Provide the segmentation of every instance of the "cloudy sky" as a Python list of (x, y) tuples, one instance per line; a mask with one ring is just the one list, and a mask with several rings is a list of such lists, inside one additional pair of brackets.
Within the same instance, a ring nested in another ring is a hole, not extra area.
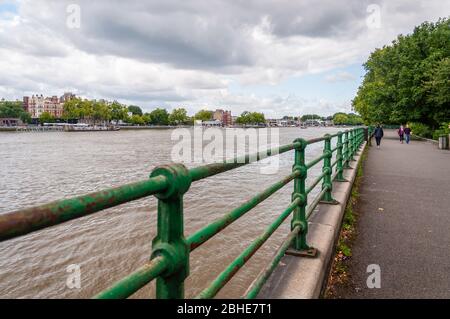
[(0, 0), (0, 98), (13, 99), (36, 93), (47, 95), (60, 95), (67, 90), (88, 98), (103, 98), (141, 106), (149, 111), (158, 106), (171, 108), (183, 106), (191, 113), (203, 108), (227, 108), (237, 115), (243, 111), (262, 111), (269, 117), (315, 113), (326, 115), (339, 111), (351, 111), (351, 102), (364, 74), (361, 65), (375, 48), (388, 44), (400, 33), (410, 33), (415, 25), (450, 14), (450, 1), (446, 0), (275, 0), (203, 0), (178, 1), (174, 0), (69, 0)]

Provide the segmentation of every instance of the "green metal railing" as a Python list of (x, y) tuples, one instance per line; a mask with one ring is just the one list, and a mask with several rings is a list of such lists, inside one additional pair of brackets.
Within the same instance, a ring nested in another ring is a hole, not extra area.
[[(156, 278), (156, 297), (164, 299), (173, 298), (184, 298), (184, 282), (189, 274), (189, 259), (190, 253), (263, 201), (294, 180), (294, 188), (291, 202), (272, 224), (258, 237), (209, 285), (195, 298), (213, 298), (234, 275), (252, 256), (291, 214), (291, 231), (281, 245), (270, 264), (261, 272), (246, 293), (245, 298), (255, 298), (285, 253), (303, 256), (314, 256), (315, 250), (307, 244), (308, 219), (318, 203), (337, 204), (332, 195), (333, 181), (345, 181), (343, 171), (354, 158), (365, 137), (364, 127), (309, 140), (296, 139), (293, 143), (229, 161), (188, 169), (183, 164), (174, 164), (157, 167), (146, 180), (73, 198), (58, 201), (45, 205), (3, 214), (0, 214), (0, 241), (17, 237), (131, 201), (152, 195), (158, 198), (158, 207), (157, 235), (153, 240), (150, 260), (140, 268), (107, 289), (98, 294), (93, 298), (127, 298)], [(186, 238), (184, 234), (183, 197), (192, 183), (280, 153), (295, 151), (292, 173), (225, 215)], [(306, 164), (305, 156), (307, 145), (324, 141), (323, 154)], [(322, 173), (307, 186), (308, 169), (323, 161)], [(308, 196), (318, 184), (322, 182), (320, 193), (308, 205)], [(336, 146), (332, 149), (331, 142), (333, 138), (337, 138)]]

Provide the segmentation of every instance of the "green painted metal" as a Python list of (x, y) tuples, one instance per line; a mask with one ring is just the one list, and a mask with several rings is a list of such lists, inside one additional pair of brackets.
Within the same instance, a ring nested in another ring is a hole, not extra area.
[(158, 299), (184, 299), (184, 281), (189, 274), (189, 254), (190, 250), (184, 235), (183, 204), (183, 195), (189, 188), (191, 184), (191, 178), (187, 169), (183, 164), (174, 164), (158, 167), (152, 172), (151, 177), (160, 176), (164, 176), (171, 182), (165, 192), (157, 194), (158, 202), (158, 220), (157, 235), (152, 242), (152, 259), (157, 257), (162, 256), (169, 261), (165, 271), (157, 278), (156, 285), (157, 286), (156, 293)]
[(337, 161), (337, 169), (336, 167), (337, 174), (335, 180), (340, 182), (344, 182), (347, 181), (344, 177), (343, 175), (344, 161), (343, 149), (344, 145), (342, 138), (344, 133), (340, 132), (338, 133), (337, 146), (337, 153), (336, 157)]
[(326, 156), (326, 154), (322, 154), (322, 155), (314, 159), (310, 162), (306, 164), (306, 169), (310, 169), (311, 168), (322, 161)]
[(290, 247), (293, 241), (300, 231), (300, 226), (296, 226), (289, 234), (288, 237), (284, 240), (282, 244), (275, 254), (270, 263), (267, 265), (248, 289), (245, 295), (244, 299), (255, 299), (265, 283), (278, 265), (280, 261), (285, 254), (286, 250)]
[(324, 144), (324, 153), (325, 157), (323, 161), (323, 168), (322, 172), (325, 174), (324, 176), (322, 185), (322, 189), (326, 189), (326, 191), (322, 199), (323, 202), (334, 203), (335, 201), (333, 197), (332, 196), (332, 169), (331, 162), (332, 158), (331, 143), (331, 137), (327, 134), (326, 137)]
[(318, 194), (308, 207), (306, 211), (306, 220), (308, 220), (310, 216), (316, 207), (320, 202), (327, 190), (328, 189), (322, 189), (322, 191)]
[(110, 189), (92, 193), (86, 195), (73, 198), (56, 201), (49, 204), (3, 214), (0, 214), (0, 241), (28, 234), (28, 233), (78, 218), (112, 207), (134, 200), (142, 198), (165, 190), (168, 185), (168, 181), (162, 176)]
[(313, 180), (313, 181), (306, 189), (305, 194), (308, 195), (323, 179), (327, 173), (323, 172), (321, 172), (323, 173)]
[[(309, 140), (299, 139), (290, 144), (226, 161), (194, 168), (189, 170), (182, 164), (165, 165), (156, 168), (147, 180), (23, 210), (0, 215), (0, 241), (24, 235), (33, 231), (58, 224), (153, 194), (158, 198), (158, 219), (157, 234), (152, 243), (152, 253), (149, 262), (107, 289), (94, 297), (99, 299), (127, 298), (156, 278), (156, 297), (161, 299), (184, 298), (184, 282), (189, 274), (189, 254), (195, 249), (293, 180), (294, 189), (290, 206), (228, 267), (198, 297), (209, 298), (215, 295), (250, 258), (292, 212), (291, 232), (276, 253), (273, 260), (258, 277), (248, 291), (246, 298), (255, 297), (289, 247), (295, 251), (309, 250), (306, 239), (308, 228), (308, 220), (319, 202), (333, 203), (332, 192), (332, 180), (343, 181), (343, 169), (350, 168), (349, 164), (365, 139), (362, 127), (346, 131)], [(272, 156), (290, 151), (294, 149), (294, 162), (292, 173), (233, 210), (221, 218), (206, 226), (186, 239), (184, 235), (183, 196), (189, 190), (191, 183)], [(307, 145), (324, 141), (323, 154), (306, 164), (305, 155)], [(322, 174), (314, 179), (310, 185), (306, 187), (308, 170), (323, 160)], [(308, 195), (322, 181), (322, 191), (308, 204)], [(331, 139), (337, 137), (337, 146), (331, 149)], [(368, 127), (369, 138), (373, 133), (373, 129)], [(332, 163), (332, 156), (336, 151), (336, 159)]]
[(244, 203), (221, 218), (208, 225), (187, 238), (187, 241), (191, 251), (195, 249), (242, 216), (263, 201), (272, 195), (299, 175), (300, 171), (295, 171), (278, 182), (274, 184), (248, 201)]
[(203, 290), (196, 298), (197, 299), (213, 298), (220, 290), (233, 276), (253, 255), (267, 240), (278, 228), (283, 222), (291, 213), (295, 209), (296, 209), (301, 202), (301, 198), (298, 198), (293, 201), (273, 223), (255, 240), (214, 280), (211, 285)]
[(347, 169), (351, 168), (349, 163), (350, 155), (350, 140), (349, 132), (347, 131), (345, 132), (344, 133), (344, 168)]
[(284, 153), (293, 150), (297, 145), (295, 143), (259, 152), (255, 154), (248, 154), (244, 156), (232, 158), (232, 159), (225, 160), (221, 163), (215, 163), (194, 168), (190, 169), (189, 173), (193, 182), (221, 173), (246, 165), (251, 163), (256, 162), (268, 157)]
[(354, 157), (355, 151), (355, 131), (353, 130), (349, 132), (349, 156), (348, 160), (351, 161), (355, 161)]
[(98, 294), (93, 299), (122, 299), (126, 298), (130, 296), (143, 287), (151, 281), (156, 278), (164, 272), (168, 266), (168, 260), (163, 256), (158, 256), (150, 261), (142, 267), (137, 270), (124, 278), (109, 288)]
[(306, 239), (308, 228), (308, 224), (306, 220), (306, 215), (305, 215), (308, 197), (306, 191), (307, 168), (305, 162), (305, 150), (308, 142), (303, 139), (297, 139), (298, 144), (299, 146), (295, 149), (293, 171), (297, 171), (301, 173), (294, 181), (294, 190), (292, 196), (292, 202), (296, 202), (298, 199), (298, 204), (295, 208), (291, 224), (291, 231), (297, 227), (300, 227), (300, 231), (294, 240), (293, 244), (293, 248), (300, 251), (309, 249)]

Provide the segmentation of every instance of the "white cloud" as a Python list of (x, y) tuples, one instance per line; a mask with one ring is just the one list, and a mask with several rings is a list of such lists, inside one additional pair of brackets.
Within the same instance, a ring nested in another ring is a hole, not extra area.
[[(253, 93), (232, 93), (228, 85), (232, 82), (241, 86), (254, 85), (278, 85), (290, 77), (327, 71), (332, 73), (325, 78), (329, 82), (345, 81), (349, 83), (359, 80), (344, 71), (333, 71), (357, 63), (362, 63), (375, 48), (391, 42), (398, 33), (411, 32), (414, 26), (426, 20), (436, 21), (443, 12), (450, 12), (450, 3), (436, 0), (390, 1), (370, 1), (350, 0), (344, 5), (332, 0), (312, 1), (247, 1), (239, 2), (215, 0), (205, 1), (198, 0), (186, 1), (165, 0), (155, 1), (91, 1), (17, 0), (17, 12), (0, 13), (0, 97), (15, 98), (34, 93), (59, 94), (69, 89), (85, 97), (115, 99), (149, 108), (160, 105), (175, 106), (184, 104), (192, 113), (202, 107), (230, 107), (235, 114), (247, 110), (262, 110), (272, 117), (312, 111), (321, 114), (349, 109), (349, 101), (324, 101), (321, 96), (307, 99), (297, 96), (297, 91), (284, 95), (271, 96)], [(77, 2), (81, 9), (81, 29), (66, 28), (66, 5)], [(367, 7), (372, 2), (379, 3), (381, 10), (381, 29), (371, 29), (366, 26)]]

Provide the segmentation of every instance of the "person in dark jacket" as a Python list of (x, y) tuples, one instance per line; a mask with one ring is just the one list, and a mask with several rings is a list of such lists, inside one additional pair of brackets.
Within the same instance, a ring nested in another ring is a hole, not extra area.
[(374, 132), (374, 136), (376, 140), (377, 147), (379, 150), (380, 146), (381, 140), (383, 138), (384, 134), (383, 130), (380, 124), (378, 124)]
[(408, 145), (410, 141), (410, 139), (411, 130), (409, 126), (409, 125), (406, 125), (406, 129), (405, 127), (404, 131), (406, 142)]

